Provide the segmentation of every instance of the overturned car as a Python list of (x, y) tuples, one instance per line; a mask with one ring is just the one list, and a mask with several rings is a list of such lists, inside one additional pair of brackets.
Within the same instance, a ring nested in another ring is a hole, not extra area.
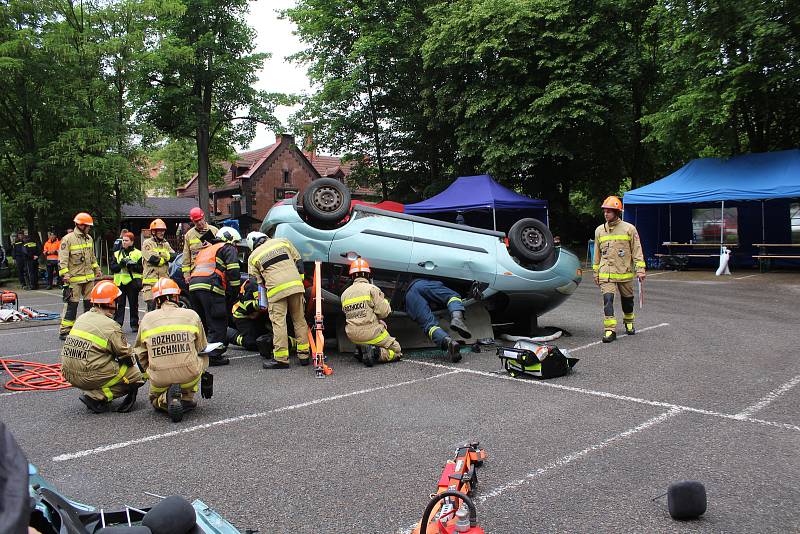
[(351, 205), (349, 190), (340, 181), (327, 178), (314, 181), (304, 192), (301, 205), (295, 198), (274, 205), (260, 226), (262, 232), (291, 240), (306, 261), (322, 261), (327, 313), (341, 312), (338, 297), (350, 281), (347, 275), (349, 263), (359, 256), (367, 258), (373, 269), (374, 281), (390, 299), (394, 315), (403, 315), (403, 291), (414, 278), (439, 279), (468, 299), (464, 304), (470, 306), (472, 300), (481, 300), (491, 316), (493, 324), (513, 325), (517, 330), (528, 332), (535, 327), (538, 316), (556, 307), (575, 291), (581, 280), (580, 262), (574, 254), (556, 245), (548, 228), (537, 219), (523, 219), (514, 224), (509, 234), (384, 210), (368, 205)]

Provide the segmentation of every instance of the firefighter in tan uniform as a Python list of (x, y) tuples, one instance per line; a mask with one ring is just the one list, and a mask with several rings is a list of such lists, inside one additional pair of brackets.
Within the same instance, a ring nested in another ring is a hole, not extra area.
[(203, 386), (203, 398), (211, 398), (211, 375), (205, 372), (209, 363), (208, 355), (200, 354), (206, 347), (207, 341), (199, 315), (190, 309), (180, 308), (178, 298), (180, 290), (177, 284), (169, 278), (160, 278), (151, 289), (157, 309), (146, 314), (142, 320), (134, 351), (142, 367), (147, 373), (150, 383), (149, 398), (155, 409), (167, 412), (173, 422), (181, 421), (185, 412), (195, 409), (194, 394)]
[(168, 277), (169, 263), (175, 259), (176, 254), (169, 242), (165, 240), (166, 224), (159, 218), (150, 223), (151, 236), (142, 243), (142, 259), (143, 268), (142, 293), (147, 304), (147, 310), (151, 311), (155, 309), (151, 292), (152, 286), (161, 278)]
[(307, 324), (304, 313), (304, 305), (303, 264), (299, 253), (289, 240), (279, 238), (271, 238), (253, 250), (248, 261), (248, 273), (256, 279), (257, 283), (265, 287), (268, 301), (268, 313), (272, 324), (273, 334), (273, 359), (263, 363), (264, 369), (280, 369), (289, 367), (289, 343), (286, 320), (287, 314), (291, 316), (295, 336), (298, 340), (297, 355), (301, 365), (309, 365), (310, 361)]
[(207, 223), (203, 210), (197, 207), (191, 209), (189, 213), (190, 220), (194, 226), (188, 231), (184, 237), (184, 244), (182, 260), (182, 271), (185, 278), (194, 268), (194, 261), (198, 252), (207, 245), (218, 232), (217, 228)]
[(602, 205), (605, 223), (595, 229), (593, 265), (595, 283), (600, 287), (603, 298), (604, 312), (604, 333), (601, 341), (608, 343), (616, 339), (616, 328), (617, 322), (614, 312), (614, 294), (618, 290), (620, 294), (626, 335), (635, 335), (634, 320), (634, 292), (633, 281), (635, 277), (642, 281), (645, 277), (645, 263), (639, 236), (635, 226), (622, 220), (621, 215), (623, 206), (621, 200), (615, 196), (609, 196)]
[(91, 291), (92, 309), (77, 319), (65, 341), (61, 352), (62, 374), (71, 385), (82, 390), (84, 394), (79, 398), (93, 413), (103, 413), (108, 411), (113, 400), (125, 394), (124, 400), (117, 409), (118, 412), (127, 412), (133, 409), (138, 389), (143, 385), (143, 376), (132, 361), (132, 349), (124, 335), (121, 327), (113, 318), (117, 303), (117, 299), (122, 293), (111, 281), (101, 281)]
[(359, 258), (351, 263), (349, 273), (353, 280), (353, 284), (343, 292), (341, 297), (342, 309), (346, 317), (346, 323), (345, 330), (348, 337), (357, 347), (357, 354), (361, 354), (361, 360), (367, 367), (371, 367), (376, 360), (383, 363), (399, 360), (402, 356), (400, 346), (396, 339), (390, 336), (383, 320), (391, 314), (391, 307), (381, 290), (369, 282), (370, 268), (366, 260)]
[(59, 271), (65, 286), (63, 298), (65, 303), (60, 328), (60, 339), (64, 340), (76, 321), (79, 300), (82, 298), (84, 311), (91, 309), (90, 296), (95, 280), (102, 275), (94, 251), (92, 238), (88, 233), (93, 225), (93, 218), (87, 213), (79, 213), (74, 217), (75, 229), (62, 239), (58, 255)]

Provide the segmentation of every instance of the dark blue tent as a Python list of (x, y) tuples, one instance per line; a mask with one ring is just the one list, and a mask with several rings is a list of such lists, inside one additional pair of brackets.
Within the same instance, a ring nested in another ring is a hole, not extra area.
[(482, 210), (491, 210), (493, 227), (497, 229), (497, 210), (536, 210), (533, 215), (548, 224), (547, 201), (530, 198), (512, 191), (499, 184), (489, 175), (459, 177), (445, 190), (437, 195), (415, 204), (405, 205), (405, 213), (414, 214), (451, 214), (458, 211), (467, 212)]
[[(647, 256), (667, 251), (664, 242), (686, 242), (698, 239), (698, 228), (701, 233), (710, 231), (707, 225), (703, 227), (693, 220), (693, 210), (712, 209), (719, 210), (720, 228), (711, 228), (715, 240), (734, 239), (738, 246), (736, 252), (742, 260), (756, 252), (753, 243), (790, 243), (792, 223), (790, 217), (791, 199), (800, 198), (800, 149), (744, 155), (728, 159), (708, 158), (693, 160), (673, 173), (653, 183), (625, 193), (623, 200), (625, 207), (624, 219), (637, 225)], [(735, 214), (725, 212), (725, 208), (736, 208)]]

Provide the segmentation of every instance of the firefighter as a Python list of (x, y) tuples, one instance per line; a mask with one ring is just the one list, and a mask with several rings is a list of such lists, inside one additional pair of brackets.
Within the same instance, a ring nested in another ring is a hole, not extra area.
[(69, 383), (85, 393), (78, 398), (94, 413), (108, 412), (112, 401), (124, 395), (123, 401), (117, 408), (117, 412), (128, 412), (133, 409), (139, 387), (144, 383), (142, 375), (132, 361), (132, 349), (124, 335), (119, 324), (113, 320), (117, 299), (122, 293), (111, 281), (100, 281), (90, 292), (90, 298), (93, 305), (90, 311), (80, 316), (67, 336), (61, 352), (62, 374)]
[(295, 334), (298, 339), (297, 354), (300, 364), (304, 366), (310, 364), (309, 344), (306, 340), (308, 329), (304, 313), (304, 290), (303, 279), (304, 267), (299, 253), (289, 240), (279, 238), (267, 238), (262, 244), (253, 250), (248, 261), (249, 274), (254, 277), (259, 285), (264, 286), (268, 303), (268, 313), (272, 325), (273, 337), (272, 359), (262, 364), (264, 369), (284, 369), (289, 367), (289, 340), (286, 321), (287, 313), (291, 318)]
[(58, 252), (60, 247), (61, 241), (54, 232), (48, 232), (48, 239), (43, 246), (43, 252), (46, 257), (47, 280), (48, 284), (46, 289), (51, 289), (55, 286), (59, 286), (58, 265)]
[(194, 227), (190, 228), (184, 237), (184, 244), (182, 260), (182, 270), (184, 277), (188, 276), (194, 265), (195, 258), (200, 249), (212, 241), (219, 229), (207, 223), (203, 210), (198, 207), (190, 209), (189, 217)]
[(143, 270), (142, 259), (142, 253), (134, 245), (134, 233), (128, 232), (122, 238), (121, 247), (113, 253), (110, 268), (114, 275), (114, 282), (122, 292), (122, 297), (117, 304), (114, 320), (122, 326), (124, 321), (125, 309), (125, 303), (127, 299), (129, 311), (129, 323), (132, 331), (137, 332), (139, 323), (138, 299), (142, 284), (142, 274)]
[(23, 232), (19, 231), (13, 243), (12, 254), (16, 267), (18, 278), (22, 289), (29, 289), (27, 266), (27, 253), (26, 244), (28, 241)]
[(349, 273), (354, 282), (341, 295), (342, 309), (346, 317), (345, 331), (348, 337), (357, 347), (357, 352), (361, 357), (361, 361), (368, 367), (372, 367), (375, 361), (385, 363), (399, 360), (402, 356), (400, 346), (396, 339), (390, 336), (383, 320), (391, 314), (390, 304), (380, 289), (371, 283), (369, 279), (371, 271), (367, 261), (359, 257), (351, 263)]
[(83, 299), (83, 307), (85, 312), (91, 308), (90, 296), (95, 279), (102, 275), (95, 256), (92, 239), (88, 232), (93, 227), (93, 218), (87, 213), (81, 212), (74, 217), (75, 229), (62, 238), (59, 253), (59, 273), (65, 285), (63, 298), (65, 302), (60, 329), (60, 339), (65, 339), (76, 320), (79, 299)]
[(28, 280), (28, 289), (35, 290), (39, 288), (39, 247), (36, 242), (26, 237), (25, 244), (25, 264)]
[(167, 227), (162, 219), (154, 219), (149, 226), (151, 237), (145, 240), (142, 245), (143, 270), (142, 291), (149, 312), (155, 309), (151, 292), (152, 285), (161, 278), (168, 277), (169, 265), (176, 257), (176, 253), (165, 238)]
[(251, 277), (241, 285), (239, 295), (231, 310), (234, 326), (233, 328), (229, 327), (227, 331), (227, 339), (228, 343), (240, 346), (249, 350), (257, 350), (263, 358), (272, 358), (273, 341), (271, 328), (268, 324), (268, 316), (266, 310), (259, 306), (259, 290), (255, 279)]
[(209, 364), (208, 356), (200, 353), (207, 347), (207, 340), (200, 318), (196, 312), (179, 306), (180, 289), (174, 280), (162, 277), (152, 286), (152, 294), (156, 309), (146, 314), (143, 318), (134, 348), (134, 352), (141, 366), (147, 373), (150, 383), (149, 399), (155, 409), (167, 412), (173, 422), (181, 421), (185, 413), (195, 408), (194, 394), (200, 389), (201, 382), (205, 382), (203, 389), (203, 398), (211, 397), (207, 387), (210, 377), (205, 371)]
[(240, 267), (238, 259), (238, 250), (236, 246), (241, 240), (239, 233), (234, 228), (222, 227), (212, 239), (212, 244), (203, 248), (197, 253), (188, 283), (193, 308), (199, 315), (206, 331), (209, 343), (223, 343), (222, 347), (214, 349), (209, 353), (210, 365), (227, 365), (230, 361), (222, 355), (227, 349), (227, 334), (228, 312), (236, 298), (240, 287)]
[(626, 334), (631, 335), (636, 334), (635, 327), (633, 279), (638, 278), (641, 284), (645, 277), (645, 264), (638, 232), (634, 225), (622, 221), (621, 216), (623, 206), (621, 200), (615, 196), (608, 196), (602, 205), (605, 222), (597, 227), (595, 231), (593, 260), (594, 280), (601, 290), (604, 310), (604, 332), (601, 341), (608, 343), (616, 340), (616, 328), (617, 322), (614, 311), (614, 294), (618, 290), (620, 294), (624, 325)]
[(432, 307), (447, 308), (450, 314), (450, 327), (465, 338), (470, 338), (471, 334), (464, 320), (464, 306), (459, 295), (439, 281), (426, 279), (416, 279), (411, 281), (405, 295), (405, 308), (410, 317), (421, 326), (426, 335), (442, 350), (448, 354), (452, 362), (457, 362), (461, 360), (460, 343), (452, 339), (445, 330), (440, 327), (432, 311)]

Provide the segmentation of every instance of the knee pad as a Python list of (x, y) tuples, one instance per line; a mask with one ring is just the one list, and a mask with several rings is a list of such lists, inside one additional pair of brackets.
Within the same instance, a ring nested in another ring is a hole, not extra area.
[(604, 312), (606, 316), (610, 317), (614, 315), (614, 306), (613, 308), (614, 300), (614, 293), (603, 293)]
[(256, 339), (257, 350), (262, 357), (269, 358), (272, 356), (273, 348), (273, 336), (266, 334), (261, 336)]
[(621, 297), (621, 303), (622, 309), (625, 314), (631, 314), (634, 310), (634, 299), (631, 295), (631, 297)]

